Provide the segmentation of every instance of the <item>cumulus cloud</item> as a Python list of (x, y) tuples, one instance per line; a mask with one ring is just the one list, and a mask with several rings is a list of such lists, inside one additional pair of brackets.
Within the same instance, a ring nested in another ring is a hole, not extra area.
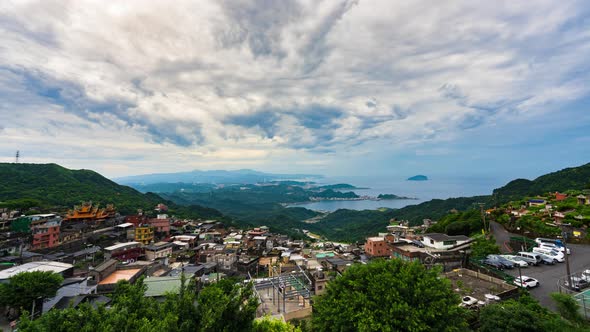
[[(462, 131), (504, 121), (515, 115), (540, 116), (556, 109), (546, 105), (557, 105), (587, 96), (590, 47), (589, 7), (582, 1), (559, 4), (554, 1), (475, 3), (471, 1), (435, 2), (265, 0), (217, 1), (128, 1), (124, 2), (33, 0), (0, 4), (0, 95), (2, 99), (2, 135), (33, 130), (40, 144), (52, 136), (55, 145), (67, 144), (76, 152), (100, 142), (121, 146), (111, 152), (113, 156), (136, 155), (128, 142), (141, 146), (141, 151), (175, 151), (167, 157), (194, 163), (233, 159), (236, 163), (265, 162), (270, 158), (294, 160), (309, 155), (308, 165), (320, 154), (326, 158), (339, 151), (364, 154), (375, 141), (390, 147), (456, 139)], [(63, 134), (71, 126), (93, 132), (91, 141), (83, 139), (72, 145)], [(6, 137), (0, 145), (7, 152), (15, 143)]]

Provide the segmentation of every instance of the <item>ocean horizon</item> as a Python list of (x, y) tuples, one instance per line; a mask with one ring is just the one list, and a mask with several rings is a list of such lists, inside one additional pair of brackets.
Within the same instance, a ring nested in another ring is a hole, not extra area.
[(316, 181), (319, 185), (328, 184), (347, 183), (357, 187), (368, 188), (351, 190), (361, 196), (371, 196), (375, 197), (381, 194), (394, 194), (400, 196), (415, 198), (407, 200), (403, 199), (389, 200), (329, 200), (314, 202), (307, 202), (287, 205), (292, 208), (296, 206), (318, 211), (334, 211), (340, 209), (365, 210), (372, 210), (382, 208), (390, 208), (395, 209), (417, 204), (434, 199), (444, 199), (456, 197), (464, 197), (484, 195), (491, 195), (493, 190), (506, 184), (507, 180), (498, 177), (458, 176), (434, 176), (425, 181), (409, 181), (402, 177), (372, 176), (354, 176), (350, 177), (326, 177)]

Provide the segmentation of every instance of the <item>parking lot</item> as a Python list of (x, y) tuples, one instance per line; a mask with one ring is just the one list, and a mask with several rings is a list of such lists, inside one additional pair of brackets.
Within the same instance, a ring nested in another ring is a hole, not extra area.
[[(550, 293), (558, 291), (557, 283), (559, 279), (566, 276), (566, 263), (557, 263), (554, 265), (543, 265), (526, 267), (521, 269), (522, 275), (531, 277), (539, 280), (541, 286), (530, 289), (530, 293), (539, 300), (542, 305), (551, 308), (555, 308), (553, 301), (550, 297)], [(579, 245), (572, 244), (568, 245), (571, 251), (571, 255), (569, 255), (569, 260), (571, 273), (579, 272), (590, 267), (590, 245)], [(519, 275), (518, 268), (510, 269), (504, 271), (516, 277)]]

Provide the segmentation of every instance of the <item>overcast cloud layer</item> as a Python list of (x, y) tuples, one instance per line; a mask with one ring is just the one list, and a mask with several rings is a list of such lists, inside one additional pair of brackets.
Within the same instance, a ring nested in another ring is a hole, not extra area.
[[(383, 173), (395, 169), (404, 173), (474, 167), (509, 169), (497, 156), (510, 163), (528, 161), (520, 169), (539, 164), (539, 171), (590, 160), (588, 151), (579, 147), (589, 144), (590, 119), (587, 104), (590, 87), (590, 7), (583, 1), (449, 1), (177, 1), (1, 1), (0, 7), (0, 159), (8, 162), (19, 148), (27, 162), (57, 162), (72, 167), (92, 168), (113, 176), (159, 171), (248, 167), (262, 170), (351, 174), (370, 170)], [(553, 158), (539, 152), (532, 142), (549, 146)]]

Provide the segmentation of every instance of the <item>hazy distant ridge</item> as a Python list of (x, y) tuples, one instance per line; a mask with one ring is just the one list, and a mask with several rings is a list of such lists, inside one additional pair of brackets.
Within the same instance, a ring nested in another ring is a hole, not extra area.
[(123, 177), (112, 179), (119, 184), (143, 184), (166, 183), (176, 183), (180, 182), (189, 183), (208, 183), (225, 184), (236, 183), (251, 184), (276, 180), (280, 180), (315, 179), (322, 178), (322, 175), (308, 174), (280, 174), (266, 173), (248, 169), (243, 169), (239, 170), (217, 170), (203, 171), (197, 170), (186, 172), (149, 174)]

